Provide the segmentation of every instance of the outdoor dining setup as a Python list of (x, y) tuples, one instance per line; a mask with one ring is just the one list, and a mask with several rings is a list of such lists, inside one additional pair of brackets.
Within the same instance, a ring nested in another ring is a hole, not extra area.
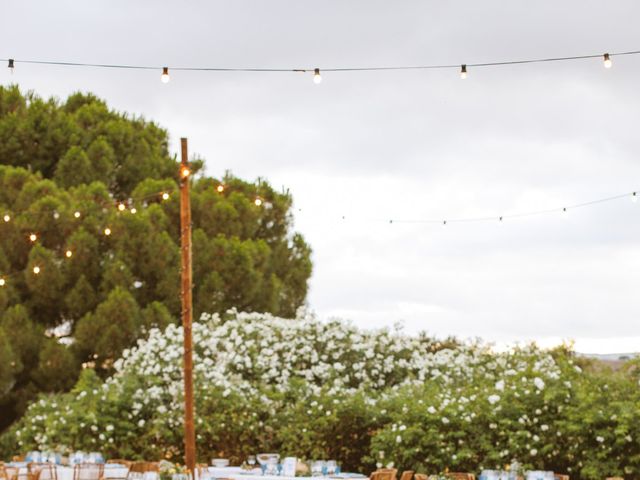
[[(88, 453), (75, 452), (65, 458), (59, 453), (34, 451), (29, 453), (22, 458), (18, 457), (7, 463), (0, 462), (0, 480), (106, 480), (110, 479), (129, 480), (289, 480), (301, 477), (312, 477), (339, 480), (359, 479), (382, 480), (476, 480), (476, 475), (472, 473), (454, 472), (432, 475), (410, 471), (399, 472), (394, 468), (380, 468), (372, 472), (368, 476), (361, 473), (341, 472), (340, 462), (334, 460), (316, 460), (303, 462), (294, 457), (281, 458), (278, 453), (265, 453), (248, 456), (241, 466), (232, 466), (228, 459), (217, 458), (211, 460), (210, 464), (198, 463), (192, 475), (186, 467), (164, 460), (156, 462), (150, 461), (134, 461), (122, 459), (110, 459), (105, 461), (103, 455), (97, 452)], [(481, 470), (478, 480), (569, 480), (569, 476), (547, 471)]]

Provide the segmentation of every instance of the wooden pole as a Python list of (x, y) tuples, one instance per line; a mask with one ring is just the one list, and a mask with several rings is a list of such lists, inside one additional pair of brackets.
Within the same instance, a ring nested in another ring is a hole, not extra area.
[(182, 321), (184, 336), (184, 347), (183, 358), (184, 380), (185, 416), (184, 427), (185, 465), (194, 476), (195, 474), (196, 455), (195, 438), (194, 413), (193, 366), (192, 339), (192, 259), (191, 236), (191, 215), (189, 186), (190, 186), (190, 172), (188, 162), (187, 139), (181, 137), (180, 193), (181, 197), (180, 210), (181, 232), (181, 286), (182, 308)]

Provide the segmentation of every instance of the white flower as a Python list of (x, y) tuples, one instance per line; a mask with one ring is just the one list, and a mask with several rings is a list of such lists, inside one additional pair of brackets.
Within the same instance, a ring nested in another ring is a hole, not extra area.
[(402, 437), (399, 435), (397, 435), (396, 438), (396, 443), (401, 443), (402, 441)]
[(597, 436), (596, 439), (599, 443), (603, 443), (605, 439), (603, 439), (605, 438), (601, 436)]
[(441, 420), (443, 424), (449, 424), (450, 422), (448, 418), (447, 417), (443, 417)]
[(495, 394), (488, 396), (488, 400), (490, 404), (494, 404), (498, 402), (500, 400), (500, 396)]
[(530, 451), (530, 455), (532, 456), (536, 456), (538, 452), (537, 449), (531, 449)]
[(138, 425), (139, 427), (143, 427), (145, 425), (145, 421), (146, 420), (142, 419), (138, 421)]
[(542, 431), (547, 431), (549, 428), (549, 426), (545, 424), (542, 424), (540, 427)]
[(545, 385), (545, 382), (539, 377), (535, 377), (533, 381), (534, 384), (538, 390), (540, 390), (544, 389)]
[(496, 382), (495, 386), (496, 390), (501, 391), (503, 391), (505, 386), (505, 384), (504, 380), (499, 380), (501, 381)]

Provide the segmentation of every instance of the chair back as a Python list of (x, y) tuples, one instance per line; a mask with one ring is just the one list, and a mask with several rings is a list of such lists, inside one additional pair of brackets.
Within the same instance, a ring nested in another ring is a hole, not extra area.
[(17, 476), (18, 472), (18, 468), (16, 467), (8, 467), (4, 465), (4, 461), (0, 465), (0, 479), (5, 480), (14, 480)]
[(395, 469), (379, 469), (371, 474), (370, 480), (396, 480), (396, 476), (397, 470)]
[(403, 473), (401, 475), (400, 480), (412, 480), (414, 476), (414, 471), (403, 471)]
[(475, 475), (471, 473), (461, 472), (450, 472), (445, 475), (452, 480), (475, 480)]
[(427, 474), (420, 473), (416, 473), (414, 476), (414, 479), (417, 480), (428, 480), (428, 478)]
[(554, 480), (570, 480), (570, 479), (569, 475), (563, 474), (554, 474)]
[(144, 474), (148, 472), (160, 473), (160, 467), (157, 462), (133, 462), (129, 468), (129, 472), (126, 477), (130, 480), (140, 478), (140, 474)]
[(81, 463), (74, 466), (73, 476), (73, 480), (102, 480), (104, 471), (104, 464), (86, 463)]
[[(30, 480), (57, 480), (57, 473), (56, 466), (49, 463), (41, 463), (31, 462), (27, 464), (27, 478)], [(18, 474), (18, 479), (20, 476)]]

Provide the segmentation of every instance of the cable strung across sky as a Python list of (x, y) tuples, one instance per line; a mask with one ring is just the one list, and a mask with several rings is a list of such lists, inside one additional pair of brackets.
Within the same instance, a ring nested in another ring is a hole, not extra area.
[(321, 67), (288, 68), (232, 67), (178, 66), (160, 66), (125, 64), (88, 63), (65, 61), (56, 61), (27, 59), (3, 58), (0, 61), (8, 62), (8, 67), (13, 71), (18, 63), (51, 66), (140, 70), (156, 70), (161, 71), (161, 80), (164, 84), (170, 81), (170, 70), (177, 71), (222, 72), (267, 73), (313, 73), (313, 79), (316, 84), (322, 81), (321, 72), (366, 72), (389, 71), (418, 70), (459, 69), (461, 79), (466, 79), (470, 68), (481, 68), (502, 66), (574, 61), (602, 58), (604, 67), (611, 68), (612, 64), (612, 57), (639, 55), (640, 49), (627, 51), (599, 54), (510, 60), (456, 64), (451, 63), (437, 64), (389, 66), (335, 67), (319, 68)]

